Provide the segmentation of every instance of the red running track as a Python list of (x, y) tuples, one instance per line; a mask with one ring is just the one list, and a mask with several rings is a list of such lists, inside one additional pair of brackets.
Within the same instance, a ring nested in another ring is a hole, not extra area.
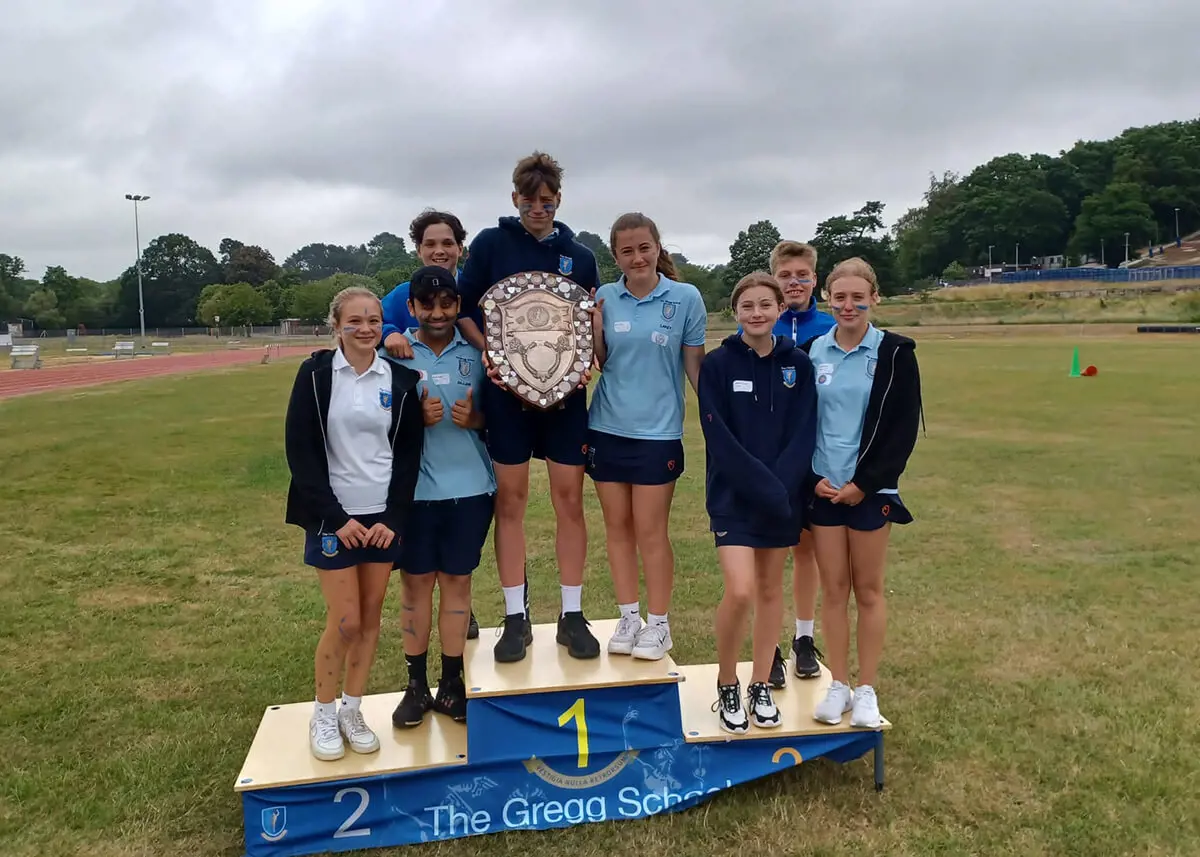
[[(204, 370), (234, 365), (261, 362), (264, 351), (260, 348), (250, 348), (243, 350), (206, 352), (167, 356), (147, 356), (130, 359), (110, 358), (105, 362), (44, 367), (36, 370), (16, 370), (0, 371), (0, 399), (21, 395), (61, 389), (92, 386), (117, 381), (132, 380)], [(318, 346), (304, 346), (286, 346), (273, 353), (273, 358), (309, 354)]]

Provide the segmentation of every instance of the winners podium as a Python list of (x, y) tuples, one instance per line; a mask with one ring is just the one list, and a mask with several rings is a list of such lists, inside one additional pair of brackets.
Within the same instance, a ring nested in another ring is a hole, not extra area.
[[(883, 788), (883, 734), (889, 723), (878, 729), (851, 728), (848, 713), (839, 727), (816, 723), (810, 714), (830, 683), (829, 671), (804, 682), (789, 672), (787, 687), (774, 693), (784, 721), (779, 727), (734, 736), (721, 731), (714, 709), (717, 665), (677, 666), (669, 656), (654, 662), (607, 654), (603, 649), (616, 627), (616, 619), (592, 622), (592, 630), (602, 645), (599, 659), (575, 661), (555, 642), (556, 624), (534, 625), (534, 642), (521, 663), (495, 664), (491, 650), (498, 631), (486, 628), (466, 647), (464, 661), (469, 706), (466, 725), (430, 712), (420, 727), (402, 730), (392, 727), (391, 714), (403, 693), (373, 694), (362, 699), (364, 718), (380, 738), (381, 750), (362, 756), (348, 749), (341, 761), (321, 762), (311, 756), (307, 739), (313, 701), (268, 707), (234, 786), (243, 803), (246, 853), (276, 857), (394, 846), (512, 830), (546, 829), (599, 821), (633, 819), (690, 808), (718, 792), (821, 756), (845, 763), (874, 751), (876, 789)], [(744, 691), (750, 680), (750, 663), (737, 667)]]

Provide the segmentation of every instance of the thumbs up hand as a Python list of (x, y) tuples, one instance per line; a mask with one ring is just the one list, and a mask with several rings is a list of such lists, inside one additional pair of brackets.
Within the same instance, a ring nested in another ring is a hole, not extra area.
[(451, 411), (452, 420), (456, 426), (466, 429), (474, 428), (475, 412), (473, 401), (473, 388), (467, 388), (466, 397), (455, 402)]
[(425, 426), (433, 426), (439, 423), (443, 417), (443, 405), (440, 396), (430, 398), (429, 393), (428, 386), (422, 387), (421, 400), (424, 417)]

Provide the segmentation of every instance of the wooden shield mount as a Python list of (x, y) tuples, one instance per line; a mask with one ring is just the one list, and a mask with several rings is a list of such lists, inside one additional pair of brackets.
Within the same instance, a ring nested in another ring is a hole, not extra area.
[(593, 303), (587, 291), (567, 277), (543, 272), (525, 272), (506, 277), (487, 290), (480, 301), (489, 358), (508, 388), (523, 401), (537, 408), (546, 409), (556, 406), (576, 389), (586, 368), (590, 367), (593, 359), (593, 343), (590, 314)]

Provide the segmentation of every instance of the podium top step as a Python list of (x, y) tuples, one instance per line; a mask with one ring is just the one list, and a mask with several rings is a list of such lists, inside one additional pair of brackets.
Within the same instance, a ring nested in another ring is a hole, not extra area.
[(309, 721), (315, 704), (311, 701), (269, 707), (265, 712), (235, 784), (235, 792), (349, 779), (414, 770), (465, 765), (467, 750), (467, 727), (440, 715), (428, 714), (420, 727), (402, 730), (393, 728), (390, 715), (404, 694), (399, 692), (365, 696), (362, 701), (363, 718), (380, 739), (380, 751), (370, 754), (357, 754), (347, 747), (344, 758), (334, 761), (319, 761), (312, 756), (309, 747)]
[(464, 653), (464, 671), (468, 698), (512, 695), (601, 688), (619, 686), (673, 683), (681, 681), (680, 669), (668, 655), (657, 662), (607, 654), (607, 642), (616, 629), (618, 618), (591, 621), (590, 629), (600, 643), (601, 653), (597, 659), (575, 660), (556, 641), (557, 623), (533, 625), (533, 642), (523, 660), (515, 663), (496, 663), (492, 649), (499, 638), (500, 628), (481, 629), (478, 639), (468, 641)]
[[(841, 724), (835, 726), (817, 722), (812, 715), (816, 705), (828, 689), (832, 680), (828, 669), (822, 666), (820, 677), (804, 680), (795, 676), (792, 659), (787, 662), (787, 683), (784, 689), (773, 691), (773, 697), (781, 713), (782, 721), (778, 727), (763, 729), (752, 726), (745, 735), (731, 735), (720, 728), (717, 714), (711, 710), (717, 699), (716, 687), (718, 667), (715, 663), (678, 667), (685, 680), (680, 686), (680, 703), (685, 743), (693, 743), (747, 740), (860, 732), (872, 732), (890, 729), (892, 724), (885, 719), (881, 729), (867, 729), (850, 726), (850, 714), (845, 714)], [(751, 678), (752, 662), (738, 663), (737, 672), (744, 694)]]

